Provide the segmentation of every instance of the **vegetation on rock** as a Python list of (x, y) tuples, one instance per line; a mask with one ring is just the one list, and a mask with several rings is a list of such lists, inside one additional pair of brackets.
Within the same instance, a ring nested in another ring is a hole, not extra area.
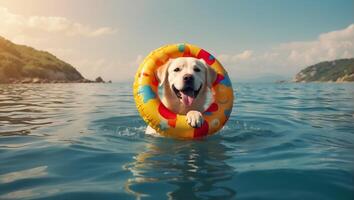
[(347, 59), (341, 59), (330, 61), (322, 62), (308, 67), (302, 70), (294, 77), (293, 81), (298, 82), (350, 82), (354, 81), (354, 58), (351, 58)]
[(294, 77), (294, 81), (297, 82), (314, 82), (312, 81), (321, 82), (349, 82), (354, 81), (354, 58), (349, 58), (347, 59), (342, 59), (330, 61), (322, 62), (308, 67), (302, 70)]
[(53, 55), (48, 52), (44, 51), (40, 51), (28, 46), (20, 45), (15, 44), (8, 40), (0, 36), (0, 83), (11, 83), (34, 82), (32, 83), (41, 82), (85, 82), (83, 77), (74, 67), (67, 63), (59, 59)]

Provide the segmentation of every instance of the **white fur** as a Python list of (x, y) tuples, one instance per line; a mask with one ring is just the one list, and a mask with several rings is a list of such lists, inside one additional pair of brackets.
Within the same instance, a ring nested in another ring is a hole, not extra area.
[[(158, 69), (156, 75), (158, 79), (160, 84), (163, 88), (163, 94), (161, 100), (164, 105), (173, 112), (176, 113), (186, 115), (188, 124), (192, 127), (201, 127), (204, 120), (202, 116), (202, 112), (204, 111), (204, 106), (208, 89), (208, 87), (210, 88), (212, 84), (216, 77), (216, 73), (206, 64), (204, 60), (190, 57), (179, 57), (181, 58), (171, 59), (165, 64)], [(198, 95), (190, 106), (184, 104), (176, 95), (172, 88), (172, 86), (179, 90), (183, 89), (185, 82), (184, 84), (183, 77), (187, 74), (194, 76), (194, 90), (198, 90), (201, 86), (201, 88)], [(146, 130), (146, 134), (158, 135), (158, 133), (152, 128), (149, 125)], [(177, 68), (181, 69), (177, 72), (175, 71), (176, 67)], [(200, 70), (199, 72), (195, 71), (195, 67)]]

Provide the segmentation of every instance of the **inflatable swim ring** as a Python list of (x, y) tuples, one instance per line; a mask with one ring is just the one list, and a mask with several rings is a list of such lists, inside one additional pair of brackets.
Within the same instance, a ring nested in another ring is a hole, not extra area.
[[(190, 44), (173, 44), (161, 47), (151, 52), (143, 61), (139, 67), (135, 77), (133, 88), (134, 97), (138, 111), (146, 123), (162, 135), (170, 137), (186, 139), (200, 138), (215, 133), (222, 128), (227, 121), (232, 111), (234, 97), (231, 82), (226, 71), (217, 59), (205, 50)], [(211, 89), (213, 97), (212, 104), (203, 112), (204, 124), (199, 128), (193, 128), (187, 123), (185, 115), (180, 115), (172, 112), (161, 103), (158, 93), (158, 82), (155, 73), (157, 69), (171, 58), (176, 58), (179, 57), (194, 57), (200, 59), (204, 59), (207, 64), (217, 73), (217, 77)]]

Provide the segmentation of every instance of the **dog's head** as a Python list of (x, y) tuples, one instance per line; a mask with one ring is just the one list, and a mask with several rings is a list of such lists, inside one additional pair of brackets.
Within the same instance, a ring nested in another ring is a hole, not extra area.
[(198, 59), (191, 57), (180, 57), (182, 58), (171, 59), (164, 65), (160, 67), (157, 71), (157, 76), (161, 85), (164, 85), (170, 89), (177, 99), (178, 98), (185, 106), (191, 106), (195, 99), (197, 99), (200, 95), (201, 91), (204, 92), (206, 87), (211, 87), (213, 82), (216, 78), (216, 74), (214, 70), (208, 66), (203, 59)]

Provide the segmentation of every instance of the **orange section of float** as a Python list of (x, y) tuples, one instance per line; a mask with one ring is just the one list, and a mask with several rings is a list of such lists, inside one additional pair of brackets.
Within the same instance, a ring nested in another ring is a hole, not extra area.
[[(151, 52), (140, 65), (136, 74), (133, 89), (134, 97), (138, 111), (146, 123), (157, 131), (162, 135), (170, 137), (188, 139), (199, 138), (213, 134), (220, 130), (227, 121), (231, 113), (234, 99), (232, 85), (228, 75), (226, 71), (218, 60), (205, 50), (190, 44), (174, 44), (161, 47)], [(187, 123), (185, 115), (180, 115), (172, 112), (162, 104), (158, 95), (158, 82), (155, 73), (157, 69), (171, 58), (176, 58), (179, 57), (193, 57), (204, 60), (218, 75), (212, 87), (213, 101), (209, 107), (203, 112), (204, 124), (199, 128), (193, 128)]]

